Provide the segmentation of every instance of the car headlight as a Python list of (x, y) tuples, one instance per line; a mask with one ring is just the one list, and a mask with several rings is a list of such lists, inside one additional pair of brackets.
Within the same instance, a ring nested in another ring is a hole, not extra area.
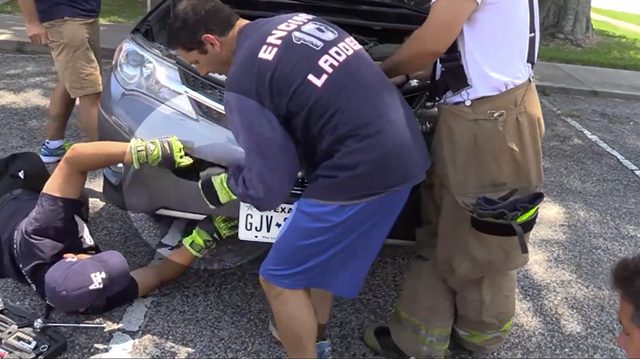
[(189, 99), (184, 90), (178, 70), (175, 66), (151, 54), (138, 46), (130, 40), (126, 40), (119, 45), (113, 63), (113, 72), (120, 85), (127, 90), (140, 92), (152, 97), (162, 103), (193, 118), (197, 117)]

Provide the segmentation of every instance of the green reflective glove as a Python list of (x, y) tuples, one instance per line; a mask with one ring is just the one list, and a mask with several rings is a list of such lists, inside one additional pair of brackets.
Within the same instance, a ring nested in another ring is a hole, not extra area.
[(203, 177), (199, 182), (199, 187), (202, 195), (211, 208), (217, 208), (224, 204), (237, 198), (229, 188), (227, 182), (228, 177), (227, 173), (222, 173), (216, 175)]
[(196, 257), (200, 258), (204, 256), (209, 249), (215, 247), (216, 243), (215, 239), (205, 231), (199, 227), (197, 227), (193, 230), (192, 234), (184, 238), (183, 238), (182, 242), (184, 246), (190, 253)]
[(238, 219), (230, 217), (220, 216), (215, 216), (211, 219), (218, 238), (222, 239), (226, 239), (233, 236), (237, 235), (238, 231), (238, 226), (239, 224)]
[(182, 244), (190, 253), (196, 257), (201, 258), (211, 249), (215, 247), (217, 241), (228, 238), (238, 233), (238, 223), (237, 219), (223, 216), (214, 216), (209, 220), (205, 220), (198, 225), (193, 231), (192, 234), (182, 240)]
[(153, 139), (146, 141), (140, 138), (133, 138), (130, 142), (130, 149), (133, 161), (133, 167), (138, 169), (143, 165), (148, 165), (171, 169), (189, 166), (193, 163), (193, 159), (185, 154), (184, 147), (176, 136), (171, 136)]

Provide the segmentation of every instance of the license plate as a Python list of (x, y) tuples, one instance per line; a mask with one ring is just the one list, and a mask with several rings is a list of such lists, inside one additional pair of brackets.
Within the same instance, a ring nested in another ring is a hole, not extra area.
[(261, 212), (251, 205), (246, 203), (240, 203), (239, 218), (239, 226), (238, 235), (240, 240), (259, 242), (274, 243), (280, 231), (288, 217), (293, 211), (293, 206), (288, 204), (283, 204), (274, 210)]

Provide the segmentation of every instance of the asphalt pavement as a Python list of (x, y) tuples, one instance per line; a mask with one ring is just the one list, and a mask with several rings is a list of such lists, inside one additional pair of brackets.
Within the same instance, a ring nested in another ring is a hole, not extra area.
[[(636, 253), (640, 245), (640, 225), (638, 219), (640, 204), (640, 172), (634, 173), (640, 163), (640, 103), (636, 101), (557, 95), (543, 97), (546, 128), (544, 159), (546, 200), (530, 245), (531, 262), (519, 272), (517, 311), (513, 332), (505, 344), (493, 357), (622, 357), (614, 341), (619, 327), (616, 316), (617, 296), (610, 288), (610, 268), (619, 257)], [(90, 317), (68, 317), (54, 313), (54, 319), (68, 321), (88, 320), (122, 326), (114, 332), (104, 333), (99, 330), (64, 329), (70, 343), (65, 357), (280, 357), (284, 354), (267, 330), (268, 306), (260, 289), (255, 269), (258, 263), (253, 262), (234, 269), (216, 272), (191, 269), (179, 280), (161, 289), (151, 296), (102, 316)], [(0, 137), (2, 153), (36, 150), (40, 146), (49, 93), (56, 78), (49, 56), (22, 55), (0, 52)], [(329, 331), (337, 357), (374, 357), (358, 339), (366, 323), (381, 322), (390, 315), (411, 253), (410, 248), (386, 247), (376, 262), (361, 295), (354, 301), (341, 301), (336, 304)], [(154, 252), (145, 239), (163, 237), (167, 228), (147, 216), (128, 214), (104, 202), (100, 192), (101, 177), (94, 173), (88, 180), (91, 197), (91, 231), (101, 247), (121, 250), (134, 268), (153, 261)], [(0, 296), (6, 301), (40, 312), (43, 304), (29, 288), (9, 280), (0, 280)], [(78, 139), (77, 121), (73, 117), (70, 128), (71, 140)], [(457, 357), (468, 357), (458, 351)]]

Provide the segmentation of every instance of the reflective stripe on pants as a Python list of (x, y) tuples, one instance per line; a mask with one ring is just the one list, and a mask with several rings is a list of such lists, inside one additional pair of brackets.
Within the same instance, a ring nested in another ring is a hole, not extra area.
[(397, 308), (395, 312), (396, 319), (404, 323), (417, 338), (418, 341), (426, 347), (430, 349), (435, 349), (431, 352), (443, 352), (448, 348), (451, 334), (451, 328), (445, 328), (427, 327), (421, 324), (417, 321), (410, 318), (408, 314)]
[(464, 346), (473, 351), (484, 352), (491, 351), (504, 342), (511, 328), (515, 309), (516, 271), (528, 262), (528, 255), (522, 255), (516, 238), (491, 236), (477, 232), (471, 227), (468, 209), (465, 204), (483, 195), (494, 196), (501, 195), (514, 188), (526, 193), (538, 189), (542, 181), (542, 141), (545, 130), (538, 95), (534, 84), (529, 81), (499, 95), (474, 101), (472, 106), (440, 106), (432, 150), (435, 165), (429, 170), (429, 179), (422, 184), (422, 230), (417, 232), (416, 255), (411, 262), (398, 300), (397, 313), (389, 323), (393, 339), (406, 354), (417, 357), (438, 356), (443, 342), (433, 340), (435, 332), (427, 328), (458, 328), (454, 332)]
[(495, 331), (486, 331), (486, 332), (474, 330), (464, 330), (455, 325), (454, 324), (454, 328), (459, 339), (460, 340), (482, 348), (485, 347), (490, 346), (491, 342), (500, 341), (507, 336), (511, 329), (513, 324), (513, 317), (501, 328)]

